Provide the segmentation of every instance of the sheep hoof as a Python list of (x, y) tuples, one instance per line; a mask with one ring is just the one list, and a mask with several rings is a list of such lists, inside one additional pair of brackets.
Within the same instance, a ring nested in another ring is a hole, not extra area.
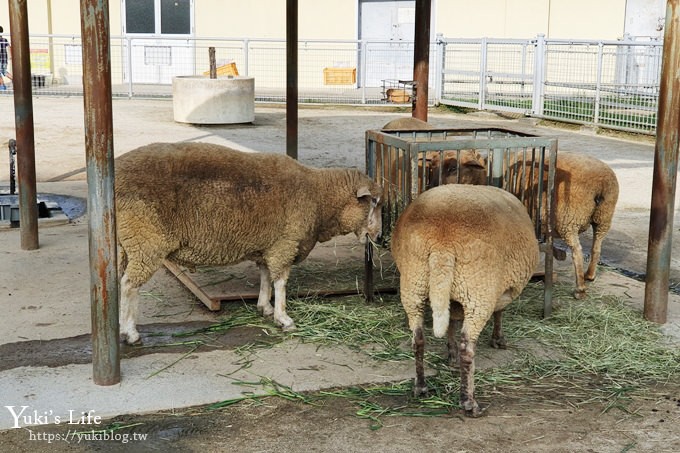
[(464, 411), (465, 416), (469, 417), (474, 418), (480, 417), (485, 412), (489, 405), (485, 405), (480, 407), (476, 401), (467, 401), (462, 404)]
[(268, 305), (263, 306), (257, 306), (257, 309), (260, 314), (264, 317), (268, 317), (273, 315), (274, 313), (274, 308), (270, 305)]
[(501, 336), (502, 337), (494, 338), (492, 337), (490, 341), (490, 345), (492, 348), (499, 349), (507, 349), (507, 344), (505, 338)]
[(580, 300), (584, 299), (586, 296), (586, 291), (585, 289), (581, 290), (578, 289), (574, 291), (574, 298)]
[(131, 334), (120, 333), (120, 340), (125, 342), (126, 344), (131, 345), (141, 345), (142, 343), (141, 337), (138, 332), (135, 332)]
[(291, 332), (297, 330), (296, 326), (293, 321), (288, 325), (282, 325), (282, 331), (285, 332)]
[(413, 393), (414, 397), (418, 398), (427, 396), (429, 392), (428, 388), (426, 385), (422, 386), (420, 386), (414, 383)]

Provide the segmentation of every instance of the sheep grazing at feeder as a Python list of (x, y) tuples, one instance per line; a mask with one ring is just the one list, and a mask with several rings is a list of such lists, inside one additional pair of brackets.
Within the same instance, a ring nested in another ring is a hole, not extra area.
[[(440, 179), (451, 179), (462, 184), (483, 185), (486, 181), (486, 168), (481, 156), (477, 151), (469, 150), (454, 151), (450, 150), (442, 152), (436, 151), (427, 152), (424, 159), (418, 159), (418, 188), (423, 187), (423, 178), (425, 178), (425, 187), (429, 188), (439, 185), (440, 175), (438, 170), (441, 166), (444, 170)], [(382, 131), (424, 131), (436, 129), (429, 123), (413, 117), (394, 119), (382, 127)], [(404, 162), (398, 165), (396, 152), (391, 158), (390, 169), (393, 181), (396, 181), (396, 185), (399, 190), (403, 190), (402, 183), (403, 178), (399, 175), (397, 167), (403, 167), (409, 163)], [(444, 166), (439, 164), (443, 156)], [(460, 165), (457, 164), (460, 159)]]
[[(554, 235), (562, 239), (572, 252), (572, 259), (575, 277), (575, 285), (574, 298), (583, 299), (586, 294), (585, 281), (595, 281), (603, 241), (611, 226), (619, 191), (618, 181), (614, 172), (608, 165), (598, 159), (587, 155), (560, 151), (557, 155), (557, 163), (555, 175), (555, 218)], [(583, 253), (579, 235), (585, 231), (592, 226), (593, 238), (590, 253), (590, 261), (585, 272)], [(524, 187), (511, 187), (511, 191), (519, 196), (522, 191), (534, 191), (538, 176), (536, 172), (534, 183)], [(525, 166), (522, 162), (517, 162), (512, 165), (514, 173), (529, 172), (532, 165)], [(555, 250), (555, 256), (559, 259), (567, 258), (563, 251)], [(456, 183), (455, 177), (443, 177), (443, 183)], [(432, 165), (432, 172), (439, 173), (438, 163)], [(546, 183), (549, 165), (546, 165), (544, 179)], [(442, 172), (447, 174), (446, 160)], [(548, 218), (543, 218), (542, 223), (546, 224)], [(544, 205), (542, 213), (547, 213)]]
[[(538, 262), (538, 245), (531, 220), (523, 204), (510, 193), (491, 186), (445, 185), (426, 191), (409, 204), (398, 220), (392, 236), (391, 251), (400, 274), (400, 297), (413, 335), (416, 369), (414, 392), (417, 396), (427, 392), (423, 368), (424, 345), (423, 323), (425, 306), (428, 299), (432, 312), (434, 336), (441, 338), (448, 333), (449, 357), (451, 361), (458, 360), (461, 380), (461, 405), (468, 416), (477, 417), (483, 412), (474, 397), (474, 360), (477, 340), (484, 326), (493, 314), (495, 323), (491, 343), (495, 348), (506, 348), (501, 327), (502, 310), (524, 289)], [(460, 326), (460, 340), (456, 337)]]
[[(382, 188), (356, 169), (318, 169), (307, 167), (286, 156), (272, 154), (239, 152), (219, 145), (204, 143), (156, 143), (133, 150), (117, 159), (115, 167), (115, 186), (121, 303), (121, 334), (131, 345), (140, 339), (136, 324), (140, 287), (160, 268), (165, 259), (191, 267), (202, 265), (231, 265), (247, 260), (254, 261), (260, 269), (260, 288), (257, 308), (264, 315), (273, 315), (275, 323), (288, 331), (296, 326), (286, 312), (286, 284), (292, 265), (305, 259), (317, 242), (329, 241), (333, 236), (355, 233), (362, 243), (368, 235), (373, 241), (382, 233), (381, 204)], [(275, 296), (274, 308), (270, 302), (273, 283)]]
[[(434, 154), (430, 160), (429, 175), (427, 189), (441, 185), (440, 181), (446, 181), (443, 183), (454, 183), (474, 185), (487, 185), (487, 174), (486, 165), (482, 157), (478, 151), (474, 150), (460, 150), (459, 152), (455, 151), (444, 151), (442, 158), (438, 152)], [(440, 164), (443, 159), (444, 164)]]

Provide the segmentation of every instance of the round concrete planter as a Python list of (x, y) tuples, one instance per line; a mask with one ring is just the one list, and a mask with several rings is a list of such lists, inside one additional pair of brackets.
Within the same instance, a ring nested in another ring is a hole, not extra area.
[(211, 78), (204, 76), (178, 76), (173, 78), (173, 100), (174, 120), (178, 122), (198, 124), (222, 124), (245, 123), (254, 121), (254, 78), (240, 76)]

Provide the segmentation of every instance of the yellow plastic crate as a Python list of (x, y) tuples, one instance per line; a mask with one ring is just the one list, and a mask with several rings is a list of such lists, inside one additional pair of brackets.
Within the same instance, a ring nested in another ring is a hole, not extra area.
[[(231, 62), (220, 66), (216, 68), (217, 76), (228, 76), (230, 75), (235, 76), (239, 75), (235, 62)], [(204, 75), (210, 76), (210, 70), (203, 72), (203, 76)]]
[(324, 81), (324, 85), (351, 85), (356, 83), (356, 68), (324, 68), (323, 71)]

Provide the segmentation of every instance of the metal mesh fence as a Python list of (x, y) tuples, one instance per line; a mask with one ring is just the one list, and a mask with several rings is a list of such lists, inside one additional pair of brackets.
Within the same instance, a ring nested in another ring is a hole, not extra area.
[(662, 44), (657, 41), (636, 41), (627, 37), (620, 41), (595, 41), (547, 40), (540, 36), (532, 40), (469, 40), (441, 39), (437, 42), (443, 47), (441, 102), (466, 107), (516, 112), (553, 119), (646, 133), (655, 133), (661, 64)]
[[(466, 107), (519, 113), (552, 119), (655, 134), (662, 50), (662, 44), (657, 41), (637, 41), (627, 38), (620, 41), (589, 41), (549, 40), (539, 36), (529, 40), (470, 39), (446, 39), (441, 37), (431, 46), (429, 101)], [(255, 78), (255, 101), (284, 102), (286, 89), (286, 44), (283, 40), (223, 38), (152, 38), (112, 37), (111, 45), (112, 94), (117, 97), (171, 97), (173, 77), (207, 74), (209, 67), (208, 48), (215, 47), (219, 75), (234, 73)], [(298, 42), (298, 93), (300, 103), (390, 104), (408, 104), (414, 100), (408, 91), (413, 74), (413, 42), (385, 42), (309, 40)], [(79, 35), (35, 35), (30, 38), (30, 58), (34, 93), (42, 95), (82, 95), (82, 49)], [(396, 86), (398, 96), (388, 96), (386, 90)], [(11, 95), (11, 89), (0, 95)]]

